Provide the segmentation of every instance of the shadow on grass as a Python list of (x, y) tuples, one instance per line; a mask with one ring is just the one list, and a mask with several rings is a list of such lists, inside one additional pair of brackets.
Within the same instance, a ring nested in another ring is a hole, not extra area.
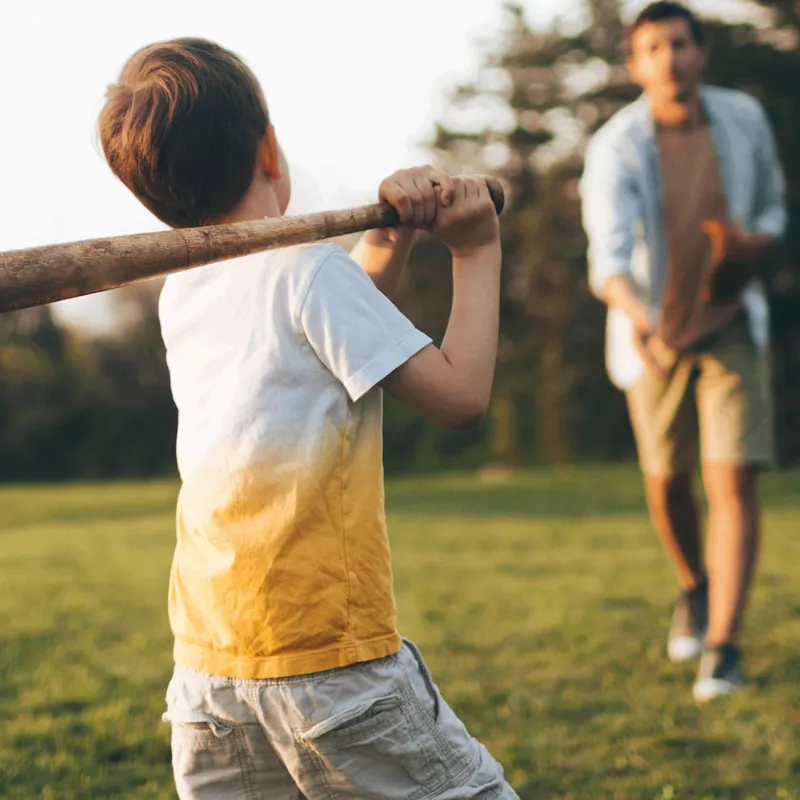
[(427, 483), (415, 481), (392, 483), (387, 488), (387, 509), (393, 513), (416, 516), (489, 518), (496, 517), (523, 517), (528, 518), (561, 516), (575, 518), (646, 513), (639, 483), (626, 485), (618, 482), (612, 485), (600, 486), (569, 481), (550, 482), (541, 480), (519, 481), (505, 485), (483, 485), (476, 481), (451, 486), (439, 484), (435, 479)]
[(727, 753), (740, 747), (740, 742), (733, 739), (709, 739), (693, 736), (665, 736), (661, 741), (663, 746), (679, 757), (693, 758), (713, 757)]
[[(171, 757), (168, 732), (153, 736), (153, 729), (160, 724), (161, 693), (144, 691), (140, 681), (112, 673), (104, 664), (99, 650), (83, 660), (80, 651), (70, 652), (71, 638), (68, 626), (58, 620), (49, 630), (0, 637), (0, 710), (11, 723), (0, 729), (0, 797), (19, 798), (76, 796), (99, 798), (126, 797), (152, 782), (155, 775), (167, 785)], [(94, 679), (93, 683), (76, 685), (62, 680), (59, 664), (81, 665), (82, 660)], [(79, 786), (88, 793), (77, 795), (65, 788)], [(91, 775), (91, 788), (84, 782), (87, 775)], [(20, 664), (29, 665), (28, 670), (18, 668)]]
[[(493, 477), (470, 473), (399, 477), (387, 481), (387, 508), (392, 513), (417, 516), (519, 517), (525, 518), (548, 517), (586, 518), (646, 513), (639, 469), (632, 463), (582, 466), (546, 467)], [(173, 479), (137, 484), (86, 484), (11, 486), (1, 488), (0, 531), (37, 523), (47, 523), (139, 520), (145, 516), (165, 515), (168, 519), (173, 515), (179, 486)], [(773, 509), (800, 507), (800, 469), (768, 473), (762, 478), (762, 496), (765, 507)]]
[[(387, 509), (396, 514), (440, 517), (465, 516), (481, 518), (498, 517), (553, 517), (584, 518), (647, 514), (639, 470), (633, 465), (610, 465), (605, 467), (573, 467), (525, 472), (492, 481), (474, 475), (434, 476), (395, 479), (387, 484)], [(762, 480), (762, 502), (767, 509), (800, 508), (800, 470), (766, 474)]]

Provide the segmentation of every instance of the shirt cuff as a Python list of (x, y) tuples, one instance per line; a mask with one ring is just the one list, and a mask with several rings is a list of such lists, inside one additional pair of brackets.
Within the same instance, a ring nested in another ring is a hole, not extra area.
[(613, 278), (622, 275), (631, 276), (631, 271), (628, 265), (611, 260), (607, 260), (590, 268), (589, 273), (589, 287), (595, 297), (606, 303), (605, 295), (607, 284)]
[(759, 234), (766, 235), (776, 240), (781, 240), (785, 234), (786, 224), (786, 215), (782, 209), (775, 209), (761, 215), (757, 220), (753, 228), (753, 232)]
[(432, 342), (429, 336), (415, 329), (403, 337), (356, 373), (342, 382), (353, 403), (358, 400), (384, 378), (408, 360), (414, 355)]

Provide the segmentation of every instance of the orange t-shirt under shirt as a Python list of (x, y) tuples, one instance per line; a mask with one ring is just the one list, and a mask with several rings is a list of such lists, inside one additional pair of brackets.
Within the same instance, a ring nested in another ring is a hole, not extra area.
[(727, 208), (716, 154), (708, 126), (704, 124), (689, 129), (660, 127), (658, 133), (663, 191), (663, 215), (668, 248), (668, 263), (660, 335), (667, 345), (677, 351), (682, 351), (728, 324), (741, 310), (739, 299), (716, 299), (703, 303), (700, 298), (701, 291), (713, 272), (712, 249), (711, 242), (700, 226), (706, 219), (727, 220)]

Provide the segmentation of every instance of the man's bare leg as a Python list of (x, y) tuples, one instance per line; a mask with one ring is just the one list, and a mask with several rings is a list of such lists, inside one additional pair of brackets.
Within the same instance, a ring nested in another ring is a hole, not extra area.
[(710, 521), (707, 554), (709, 570), (709, 625), (705, 645), (693, 691), (695, 698), (701, 702), (732, 693), (744, 683), (736, 640), (741, 624), (755, 568), (760, 538), (760, 513), (757, 489), (757, 472), (751, 467), (722, 463), (704, 464), (703, 475), (710, 507)]
[(679, 583), (684, 592), (689, 592), (705, 580), (705, 570), (703, 566), (700, 530), (700, 517), (694, 493), (691, 474), (687, 472), (671, 476), (645, 476), (645, 487), (647, 501), (653, 523), (675, 568)]
[(739, 465), (717, 463), (704, 465), (702, 470), (710, 511), (707, 557), (709, 576), (710, 619), (707, 640), (709, 646), (733, 644), (740, 629), (755, 568), (760, 540), (760, 507), (757, 488), (757, 472), (751, 467)]

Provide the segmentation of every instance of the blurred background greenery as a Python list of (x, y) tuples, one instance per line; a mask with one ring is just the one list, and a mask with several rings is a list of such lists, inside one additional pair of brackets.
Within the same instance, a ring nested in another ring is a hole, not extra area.
[[(385, 460), (389, 474), (477, 468), (486, 465), (518, 466), (632, 459), (634, 450), (623, 397), (607, 380), (603, 354), (605, 309), (589, 294), (577, 186), (587, 137), (638, 93), (625, 76), (622, 11), (618, 0), (586, 0), (588, 27), (562, 23), (545, 30), (531, 28), (521, 8), (507, 5), (503, 33), (469, 84), (455, 88), (431, 146), (432, 159), (451, 169), (492, 172), (505, 179), (510, 198), (503, 220), (505, 257), (501, 346), (492, 408), (483, 425), (468, 433), (436, 430), (387, 398)], [(0, 480), (15, 481), (154, 476), (173, 474), (175, 418), (157, 317), (157, 282), (119, 290), (113, 299), (118, 325), (102, 336), (59, 323), (48, 306), (0, 316)], [(786, 242), (765, 273), (772, 305), (773, 359), (780, 465), (800, 463), (800, 182), (800, 109), (795, 99), (800, 79), (800, 7), (792, 0), (733, 3), (739, 13), (726, 17), (728, 4), (707, 3), (713, 56), (707, 82), (742, 89), (761, 99), (774, 125), (787, 179), (791, 224)], [(448, 254), (437, 241), (421, 238), (397, 304), (421, 328), (437, 339), (444, 334), (451, 290)]]

